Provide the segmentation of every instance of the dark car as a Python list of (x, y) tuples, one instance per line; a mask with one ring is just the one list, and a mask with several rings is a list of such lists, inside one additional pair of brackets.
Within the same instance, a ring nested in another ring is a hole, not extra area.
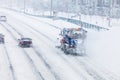
[(0, 43), (4, 43), (4, 35), (2, 34), (0, 34)]
[(32, 45), (32, 39), (30, 38), (20, 38), (22, 39), (18, 39), (19, 43), (18, 45), (21, 47), (31, 47)]

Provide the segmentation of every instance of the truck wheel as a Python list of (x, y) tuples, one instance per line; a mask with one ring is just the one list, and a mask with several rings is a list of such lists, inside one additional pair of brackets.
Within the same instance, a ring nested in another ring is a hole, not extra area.
[(62, 42), (60, 47), (63, 52), (64, 50), (64, 43), (63, 45)]
[(64, 50), (63, 50), (65, 54), (69, 54), (69, 52), (67, 50), (66, 45), (64, 45)]

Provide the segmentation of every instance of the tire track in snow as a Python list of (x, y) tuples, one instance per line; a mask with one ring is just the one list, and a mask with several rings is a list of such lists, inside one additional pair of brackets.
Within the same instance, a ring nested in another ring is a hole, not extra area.
[(85, 64), (87, 63), (83, 63), (85, 62), (78, 60), (76, 57), (76, 59), (80, 64), (81, 65), (82, 65), (86, 72), (90, 75), (96, 80), (108, 80), (106, 79), (102, 76), (100, 76), (98, 72), (97, 72), (92, 68), (89, 66)]
[(6, 53), (7, 59), (8, 57), (9, 66), (13, 79), (13, 80), (17, 80), (16, 75), (15, 77), (15, 72), (11, 61), (7, 50), (6, 45), (4, 45), (4, 49)]
[[(39, 33), (43, 36), (50, 40), (51, 41), (53, 40), (46, 35), (33, 28), (29, 25), (23, 22), (23, 24), (24, 24), (31, 27), (32, 29)], [(8, 22), (7, 24), (15, 31), (22, 37), (24, 37), (24, 35), (23, 35), (19, 32), (13, 27), (12, 28), (12, 24), (11, 26)]]
[[(32, 19), (38, 21), (36, 22), (41, 22), (45, 24), (50, 25), (50, 26), (55, 28), (56, 29), (62, 30), (60, 29), (63, 29), (59, 27), (48, 23), (34, 18), (32, 17), (30, 17), (26, 16), (30, 19)], [(16, 19), (25, 24), (26, 24), (26, 23), (18, 19)]]
[[(16, 80), (15, 72), (11, 61), (9, 55), (5, 44), (4, 43), (3, 48), (5, 51), (8, 61), (9, 68), (12, 75), (12, 77), (13, 79), (11, 80)], [(4, 26), (4, 25), (0, 23), (0, 25)]]
[[(22, 50), (27, 58), (29, 62), (30, 63), (32, 68), (33, 68), (33, 71), (35, 71), (37, 79), (38, 80), (45, 80), (41, 74), (37, 69), (33, 61), (29, 56), (27, 52), (23, 49)], [(3, 27), (9, 32), (13, 39), (17, 42), (17, 39), (13, 34), (6, 26), (2, 24)], [(12, 71), (14, 70), (13, 66), (11, 67)], [(14, 71), (13, 74), (15, 74)], [(20, 33), (19, 34), (20, 36)], [(21, 36), (22, 36), (22, 35), (21, 34)], [(6, 48), (5, 47), (5, 49), (6, 49)], [(16, 80), (16, 79), (15, 78), (15, 80)]]
[[(33, 49), (35, 53), (39, 56), (40, 60), (41, 58), (42, 60), (45, 64), (46, 66), (54, 76), (56, 79), (57, 80), (61, 80), (58, 75), (54, 72), (49, 64), (42, 56), (43, 55), (39, 55), (42, 54), (33, 47), (32, 49)], [(20, 37), (24, 37), (24, 35), (23, 35), (14, 28), (13, 26), (8, 23), (6, 23), (9, 27), (15, 31)], [(30, 57), (25, 50), (24, 48), (23, 51), (23, 52), (27, 54), (26, 55), (32, 63), (33, 65), (34, 62)], [(38, 73), (41, 75), (41, 73), (39, 71)], [(43, 37), (44, 35), (45, 34), (41, 34)], [(11, 31), (10, 31), (13, 36), (14, 36)], [(48, 36), (46, 36), (44, 37), (48, 38)], [(15, 40), (17, 40), (16, 37)], [(41, 79), (44, 80), (44, 79), (45, 78)], [(50, 38), (49, 40), (51, 40)], [(34, 66), (35, 66), (35, 65), (34, 64)], [(37, 71), (37, 70), (36, 69), (36, 71)]]
[[(84, 66), (83, 66), (88, 73), (97, 79), (98, 78), (100, 80), (119, 80), (120, 78), (119, 78), (115, 75), (109, 73), (102, 70), (100, 70), (99, 69), (99, 68), (95, 70), (96, 69), (91, 68), (95, 65), (94, 64), (90, 62), (88, 57), (86, 57), (83, 59), (76, 58), (76, 60), (82, 65), (86, 65)], [(97, 73), (99, 74), (93, 75), (96, 73)], [(100, 75), (104, 76), (102, 77), (98, 75)], [(96, 68), (98, 66), (93, 67)], [(98, 70), (100, 71), (98, 73), (98, 71)], [(88, 65), (88, 63), (89, 63), (89, 64)]]

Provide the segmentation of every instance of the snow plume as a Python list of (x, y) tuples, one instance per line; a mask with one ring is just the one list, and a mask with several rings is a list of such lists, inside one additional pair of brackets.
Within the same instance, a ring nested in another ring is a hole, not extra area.
[(120, 35), (119, 37), (120, 32), (120, 28), (118, 27), (113, 27), (115, 28), (111, 28), (109, 31), (97, 32), (89, 32), (87, 39), (86, 43), (87, 42), (86, 46), (87, 44), (87, 50), (86, 48), (87, 52), (87, 55), (91, 57), (92, 59), (98, 63), (101, 63), (101, 66), (103, 66), (107, 68), (107, 69), (111, 69), (109, 70), (113, 72), (119, 72), (120, 74), (120, 70), (119, 68), (120, 64), (119, 60), (120, 62)]

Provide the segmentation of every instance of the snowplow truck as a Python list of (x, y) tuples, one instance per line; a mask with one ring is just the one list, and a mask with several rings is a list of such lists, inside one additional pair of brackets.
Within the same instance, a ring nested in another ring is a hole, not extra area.
[(85, 29), (79, 28), (65, 28), (61, 30), (60, 35), (61, 36), (63, 37), (60, 39), (60, 44), (61, 42), (60, 47), (63, 52), (64, 50), (64, 53), (69, 54), (77, 55), (81, 55), (85, 54), (84, 39), (85, 41), (87, 31), (83, 30)]
[(4, 35), (2, 34), (0, 34), (0, 43), (3, 43), (4, 45)]

